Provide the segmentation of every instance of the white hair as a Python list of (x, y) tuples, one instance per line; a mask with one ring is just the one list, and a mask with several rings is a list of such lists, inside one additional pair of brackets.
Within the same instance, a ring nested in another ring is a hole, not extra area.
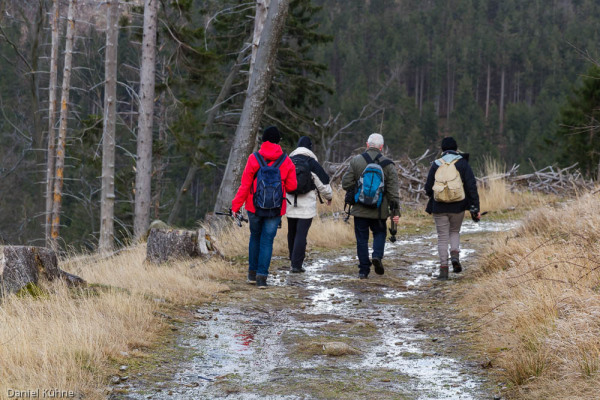
[(382, 135), (378, 133), (372, 133), (369, 137), (367, 141), (368, 148), (369, 147), (381, 148), (382, 147), (384, 143), (384, 139)]

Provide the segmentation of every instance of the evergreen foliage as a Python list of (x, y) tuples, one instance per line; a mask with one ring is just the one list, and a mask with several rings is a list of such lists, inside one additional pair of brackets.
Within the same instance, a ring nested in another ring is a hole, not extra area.
[[(597, 130), (600, 67), (589, 67), (588, 59), (597, 59), (600, 34), (600, 4), (594, 0), (532, 1), (503, 0), (291, 0), (288, 20), (278, 56), (277, 69), (261, 126), (278, 125), (283, 133), (283, 148), (290, 153), (300, 135), (311, 136), (320, 161), (342, 161), (373, 132), (381, 132), (392, 155), (419, 155), (428, 148), (438, 151), (440, 138), (449, 134), (457, 138), (461, 149), (470, 153), (475, 169), (485, 156), (500, 158), (505, 164), (520, 163), (521, 170), (550, 164), (579, 162), (587, 174), (596, 176), (600, 160)], [(240, 51), (249, 43), (253, 28), (254, 3), (243, 0), (163, 0), (161, 7), (158, 41), (152, 218), (166, 219), (190, 164), (195, 160), (200, 169), (184, 200), (175, 225), (192, 226), (212, 207), (227, 159), (248, 83), (249, 51), (211, 129), (206, 132), (207, 116)], [(43, 167), (46, 144), (39, 142), (40, 128), (45, 136), (48, 76), (44, 73), (30, 74), (30, 69), (47, 72), (50, 35), (48, 24), (49, 0), (30, 2), (8, 0), (0, 4), (0, 69), (0, 232), (0, 242), (38, 244), (43, 234)], [(104, 35), (100, 7), (81, 7), (72, 82), (62, 235), (65, 244), (90, 249), (96, 247), (99, 213), (104, 54)], [(142, 9), (127, 7), (122, 16), (118, 52), (119, 68), (115, 208), (117, 243), (127, 244), (133, 219), (137, 101)]]

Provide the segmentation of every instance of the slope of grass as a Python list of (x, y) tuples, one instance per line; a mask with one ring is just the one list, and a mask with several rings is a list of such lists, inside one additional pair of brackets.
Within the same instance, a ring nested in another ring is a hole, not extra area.
[(597, 389), (600, 385), (600, 274), (600, 249), (597, 244), (600, 237), (600, 200), (595, 195), (587, 195), (575, 201), (567, 202), (558, 207), (544, 206), (532, 212), (517, 231), (500, 237), (491, 244), (474, 284), (464, 288), (464, 306), (470, 316), (477, 319), (476, 332), (482, 346), (491, 356), (511, 389), (511, 394), (519, 398), (536, 399), (558, 398), (563, 399), (598, 399)]

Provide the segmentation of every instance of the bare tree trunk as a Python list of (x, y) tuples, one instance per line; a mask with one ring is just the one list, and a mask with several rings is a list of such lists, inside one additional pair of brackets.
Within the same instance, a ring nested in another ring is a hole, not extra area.
[[(217, 114), (220, 109), (221, 104), (229, 94), (234, 81), (240, 70), (246, 50), (242, 49), (239, 53), (237, 58), (217, 98), (208, 113), (207, 120), (203, 130), (202, 137), (205, 137), (212, 129), (213, 124)], [(187, 193), (191, 183), (192, 183), (199, 168), (202, 155), (201, 151), (206, 145), (206, 141), (203, 139), (198, 142), (195, 154), (184, 181), (178, 193), (174, 204), (167, 221), (167, 225), (172, 225), (179, 212), (183, 195)]]
[(152, 140), (154, 96), (155, 90), (156, 28), (157, 30), (158, 0), (145, 0), (142, 54), (140, 77), (140, 100), (138, 116), (137, 152), (135, 195), (134, 232), (134, 239), (137, 240), (145, 234), (149, 226), (151, 198)]
[(119, 28), (118, 22), (119, 16), (119, 0), (107, 0), (107, 26), (106, 35), (104, 111), (103, 132), (102, 183), (101, 196), (100, 235), (98, 248), (100, 252), (109, 252), (113, 250), (114, 244), (114, 214), (115, 192), (114, 188), (115, 162), (116, 101), (117, 69), (117, 52)]
[(269, 7), (271, 0), (256, 0), (256, 9), (254, 25), (254, 30), (252, 42), (252, 51), (250, 64), (249, 71), (249, 77), (251, 77), (254, 67), (256, 61), (256, 57), (265, 23), (268, 13)]
[(505, 80), (505, 69), (503, 66), (501, 73), (501, 91), (500, 95), (499, 116), (499, 130), (501, 134), (503, 132), (504, 116), (504, 102)]
[(56, 119), (57, 101), (58, 60), (59, 40), (59, 29), (60, 13), (59, 0), (53, 0), (52, 17), (51, 25), (52, 33), (50, 61), (49, 101), (48, 130), (47, 157), (46, 180), (46, 202), (45, 215), (46, 219), (45, 228), (45, 234), (46, 246), (51, 246), (51, 241), (50, 233), (51, 227), (51, 221), (53, 202), (53, 193), (56, 141), (55, 129), (54, 127)]
[(486, 100), (485, 117), (487, 121), (489, 116), (490, 96), (491, 76), (491, 70), (490, 65), (488, 62), (487, 71), (487, 79)]
[(215, 210), (219, 211), (229, 207), (239, 185), (246, 159), (252, 148), (264, 109), (267, 96), (274, 72), (277, 53), (283, 32), (289, 7), (289, 0), (272, 0), (259, 47), (257, 53), (254, 72), (251, 76), (242, 112), (230, 153), (228, 162), (215, 204)]
[[(39, 1), (37, 15), (33, 23), (32, 35), (31, 58), (31, 66), (32, 68), (30, 82), (30, 86), (33, 112), (32, 112), (34, 128), (35, 131), (33, 135), (33, 149), (41, 149), (43, 146), (43, 136), (42, 120), (40, 114), (39, 97), (38, 69), (39, 70), (39, 53), (40, 34), (44, 25), (45, 10), (44, 1)], [(44, 154), (39, 151), (35, 153), (41, 155)], [(36, 160), (41, 157), (36, 156)]]
[(56, 155), (56, 163), (53, 200), (51, 231), (51, 245), (54, 249), (58, 249), (58, 243), (60, 219), (60, 214), (62, 202), (62, 192), (64, 180), (64, 171), (66, 144), (66, 140), (68, 117), (68, 107), (72, 64), (73, 46), (75, 30), (75, 12), (77, 5), (77, 0), (69, 0), (68, 16), (66, 38), (64, 68), (62, 87), (60, 120), (58, 141), (58, 145)]

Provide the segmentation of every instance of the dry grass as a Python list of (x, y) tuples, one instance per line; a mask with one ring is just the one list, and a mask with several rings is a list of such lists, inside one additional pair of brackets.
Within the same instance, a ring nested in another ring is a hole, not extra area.
[(512, 192), (509, 183), (501, 176), (506, 172), (506, 167), (493, 159), (486, 159), (484, 167), (483, 175), (489, 178), (485, 183), (481, 182), (478, 183), (478, 190), (480, 198), (480, 207), (481, 211), (497, 212), (511, 209), (536, 207), (546, 203), (550, 200), (548, 196), (526, 192)]
[(160, 266), (145, 264), (145, 246), (138, 246), (123, 251), (114, 257), (100, 258), (96, 256), (74, 257), (62, 263), (62, 268), (79, 275), (92, 284), (102, 284), (99, 289), (82, 292), (70, 290), (59, 284), (52, 284), (41, 296), (7, 297), (0, 307), (0, 399), (7, 395), (7, 389), (57, 388), (61, 390), (71, 390), (88, 398), (106, 398), (102, 392), (107, 383), (108, 375), (116, 373), (114, 360), (123, 359), (122, 352), (127, 352), (132, 356), (144, 356), (144, 348), (156, 343), (159, 334), (165, 327), (155, 312), (163, 301), (176, 306), (198, 303), (221, 291), (227, 290), (227, 286), (218, 280), (241, 277), (238, 267), (222, 260), (176, 262)]
[(481, 273), (474, 285), (465, 289), (463, 305), (471, 316), (479, 318), (474, 325), (484, 349), (495, 358), (493, 362), (503, 371), (504, 378), (513, 389), (512, 394), (519, 398), (536, 399), (558, 398), (563, 399), (598, 399), (597, 389), (600, 385), (600, 250), (597, 245), (600, 238), (600, 201), (597, 196), (587, 195), (560, 208), (542, 207), (532, 213), (517, 232), (495, 240), (482, 266)]
[(227, 286), (215, 281), (221, 279), (231, 279), (241, 276), (238, 268), (227, 262), (219, 259), (179, 261), (161, 265), (155, 265), (145, 262), (145, 244), (136, 247), (127, 249), (116, 256), (95, 261), (88, 257), (74, 258), (66, 261), (65, 267), (70, 271), (83, 277), (87, 281), (126, 289), (135, 294), (146, 295), (163, 299), (175, 304), (191, 304), (206, 300), (211, 294), (227, 290)]
[(70, 390), (90, 398), (104, 398), (101, 392), (109, 358), (122, 358), (121, 353), (148, 346), (160, 328), (153, 314), (156, 306), (152, 301), (120, 291), (110, 291), (99, 296), (74, 298), (66, 287), (54, 284), (51, 295), (40, 298), (27, 297), (21, 298), (15, 296), (5, 299), (0, 309), (0, 398), (5, 398), (9, 389), (24, 390), (36, 388)]

